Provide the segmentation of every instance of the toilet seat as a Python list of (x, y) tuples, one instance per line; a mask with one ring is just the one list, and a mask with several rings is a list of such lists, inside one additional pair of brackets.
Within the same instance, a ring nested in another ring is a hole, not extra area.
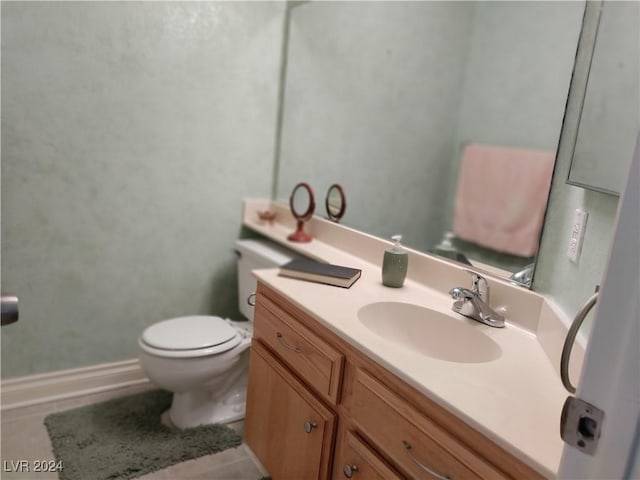
[(229, 323), (220, 317), (210, 316), (187, 316), (169, 319), (157, 323), (145, 329), (140, 339), (140, 346), (149, 353), (166, 357), (196, 357), (221, 354), (234, 348), (242, 341), (243, 335)]

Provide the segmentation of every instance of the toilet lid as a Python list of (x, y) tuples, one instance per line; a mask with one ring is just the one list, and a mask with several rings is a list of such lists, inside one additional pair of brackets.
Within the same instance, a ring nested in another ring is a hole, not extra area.
[(194, 350), (220, 346), (232, 342), (238, 335), (237, 331), (220, 317), (208, 316), (186, 316), (165, 320), (149, 327), (142, 333), (142, 340), (148, 345), (155, 348), (167, 350)]

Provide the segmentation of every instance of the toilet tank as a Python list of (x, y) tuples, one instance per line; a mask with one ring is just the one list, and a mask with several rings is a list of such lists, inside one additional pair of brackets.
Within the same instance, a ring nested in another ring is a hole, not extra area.
[(254, 307), (248, 304), (247, 299), (251, 294), (256, 292), (257, 282), (251, 273), (253, 269), (270, 268), (275, 268), (293, 259), (301, 256), (290, 250), (273, 242), (267, 240), (249, 239), (241, 239), (236, 242), (236, 250), (238, 254), (238, 277), (239, 309), (243, 316), (253, 322)]

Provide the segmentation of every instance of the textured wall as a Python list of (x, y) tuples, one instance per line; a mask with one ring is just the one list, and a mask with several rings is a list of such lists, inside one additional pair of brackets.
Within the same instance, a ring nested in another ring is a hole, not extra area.
[(324, 215), (324, 195), (333, 182), (340, 182), (346, 191), (348, 205), (344, 224), (384, 237), (401, 232), (406, 244), (424, 249), (439, 241), (443, 228), (443, 199), (448, 195), (443, 178), (448, 178), (459, 98), (468, 44), (472, 6), (465, 2), (320, 2), (303, 4), (292, 9), (278, 198), (287, 198), (296, 183), (302, 180), (311, 182), (319, 199), (318, 214)]
[(9, 377), (136, 357), (136, 339), (144, 327), (165, 317), (202, 312), (237, 316), (234, 243), (240, 228), (240, 209), (243, 196), (269, 196), (271, 178), (283, 5), (278, 3), (208, 2), (2, 2), (2, 290), (21, 297), (21, 321), (2, 330), (2, 375)]

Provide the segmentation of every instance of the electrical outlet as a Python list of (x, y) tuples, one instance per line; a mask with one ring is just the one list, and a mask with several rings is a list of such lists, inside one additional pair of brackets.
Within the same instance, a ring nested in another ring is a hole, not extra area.
[(575, 209), (570, 235), (568, 252), (567, 252), (569, 259), (575, 263), (578, 263), (580, 256), (585, 233), (588, 215), (588, 212), (581, 209)]

